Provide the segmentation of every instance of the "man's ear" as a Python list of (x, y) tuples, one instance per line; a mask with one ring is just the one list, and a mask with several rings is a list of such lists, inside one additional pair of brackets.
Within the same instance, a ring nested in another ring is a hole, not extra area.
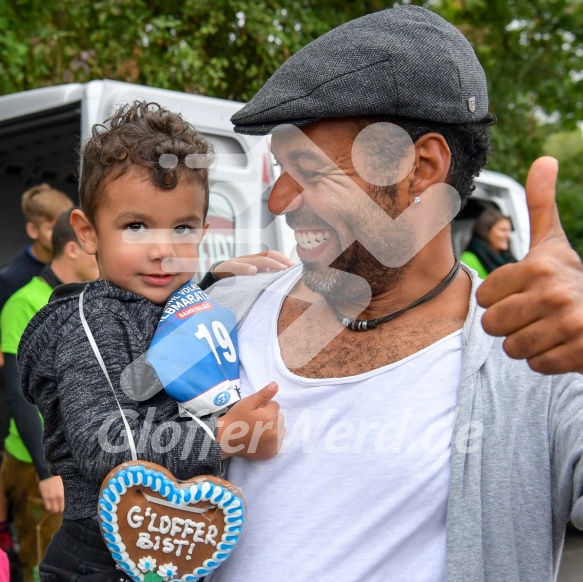
[(415, 143), (415, 163), (412, 170), (413, 174), (410, 186), (410, 195), (412, 199), (416, 196), (421, 196), (432, 184), (445, 183), (449, 172), (451, 161), (451, 153), (448, 145), (444, 137), (437, 133), (429, 133), (420, 137)]
[(27, 221), (25, 225), (26, 234), (31, 240), (35, 241), (38, 239), (39, 235), (39, 231), (38, 227), (33, 223), (35, 222)]
[(94, 255), (97, 253), (97, 240), (95, 228), (82, 210), (76, 209), (71, 213), (70, 221), (78, 239), (81, 247), (87, 254)]

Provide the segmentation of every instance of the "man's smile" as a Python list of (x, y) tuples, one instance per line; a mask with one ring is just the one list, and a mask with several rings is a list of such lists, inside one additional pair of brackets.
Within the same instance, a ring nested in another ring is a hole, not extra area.
[(301, 249), (307, 251), (311, 251), (329, 239), (332, 233), (332, 229), (319, 229), (317, 230), (294, 230), (295, 239)]

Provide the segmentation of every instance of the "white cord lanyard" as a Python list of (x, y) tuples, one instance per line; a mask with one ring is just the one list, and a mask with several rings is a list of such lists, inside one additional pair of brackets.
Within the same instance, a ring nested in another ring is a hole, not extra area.
[(137, 454), (134, 439), (128, 422), (125, 414), (119, 402), (109, 375), (102, 357), (93, 335), (90, 329), (84, 314), (83, 304), (83, 300), (85, 289), (83, 289), (80, 295), (79, 302), (79, 312), (82, 325), (98, 362), (109, 384), (119, 409), (127, 434), (128, 441), (132, 458), (135, 462), (137, 459)]
[[(104, 374), (111, 389), (119, 409), (123, 423), (126, 431), (131, 454), (133, 461), (137, 460), (137, 453), (134, 439), (126, 416), (119, 402), (109, 375), (102, 357), (93, 335), (90, 329), (84, 314), (83, 304), (83, 300), (85, 289), (83, 289), (80, 295), (79, 302), (79, 312), (82, 325), (98, 362)], [(183, 407), (180, 407), (202, 428), (203, 428), (213, 441), (215, 440), (214, 432), (201, 420)]]

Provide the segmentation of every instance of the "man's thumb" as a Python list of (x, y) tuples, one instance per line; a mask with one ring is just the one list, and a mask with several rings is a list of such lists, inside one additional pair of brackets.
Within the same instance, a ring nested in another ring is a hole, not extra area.
[(256, 409), (260, 408), (264, 406), (273, 399), (279, 389), (277, 383), (273, 382), (264, 387), (256, 393), (248, 397), (252, 409)]
[(530, 224), (530, 249), (532, 249), (543, 241), (556, 236), (565, 237), (561, 224), (555, 200), (555, 191), (558, 172), (558, 163), (555, 158), (548, 156), (537, 158), (529, 170), (526, 182), (526, 193)]

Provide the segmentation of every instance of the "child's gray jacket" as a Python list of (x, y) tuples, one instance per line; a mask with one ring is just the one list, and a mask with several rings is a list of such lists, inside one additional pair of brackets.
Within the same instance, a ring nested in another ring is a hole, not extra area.
[[(27, 327), (19, 345), (18, 356), (24, 398), (38, 406), (44, 420), (43, 446), (51, 472), (62, 477), (65, 490), (65, 519), (79, 519), (97, 515), (97, 505), (100, 486), (107, 473), (120, 463), (131, 460), (126, 434), (115, 399), (88, 341), (79, 316), (79, 295), (82, 285), (75, 284), (58, 287), (59, 296), (38, 312)], [(220, 446), (190, 419), (178, 417), (178, 405), (164, 391), (155, 373), (143, 361), (164, 307), (103, 280), (97, 280), (85, 286), (84, 312), (132, 431), (139, 459), (151, 461), (165, 467), (181, 480), (202, 474), (221, 474), (223, 469)], [(154, 383), (159, 385), (157, 394), (146, 400), (138, 400), (129, 396)], [(216, 418), (207, 417), (209, 424), (216, 434)]]

